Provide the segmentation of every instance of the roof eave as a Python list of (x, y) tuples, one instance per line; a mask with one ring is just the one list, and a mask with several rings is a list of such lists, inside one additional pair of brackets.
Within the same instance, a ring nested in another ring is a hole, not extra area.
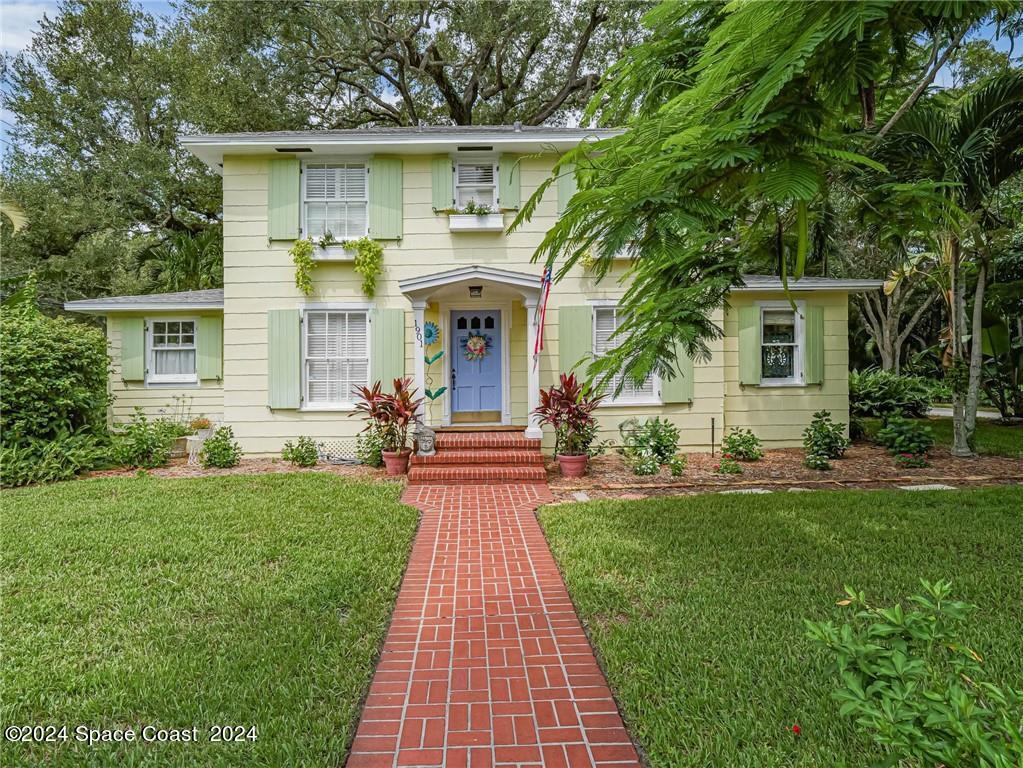
[[(885, 282), (881, 280), (851, 280), (849, 281), (836, 281), (832, 283), (806, 284), (801, 285), (796, 281), (790, 282), (787, 289), (791, 292), (859, 292), (880, 289)], [(735, 286), (730, 289), (731, 292), (754, 292), (785, 291), (785, 287), (780, 281), (776, 284), (764, 285), (751, 285)]]
[(92, 301), (71, 301), (65, 303), (63, 308), (67, 311), (88, 314), (101, 314), (122, 313), (146, 311), (167, 311), (171, 312), (184, 311), (207, 311), (212, 310), (223, 311), (223, 303), (157, 303), (128, 305), (124, 304), (114, 304)]

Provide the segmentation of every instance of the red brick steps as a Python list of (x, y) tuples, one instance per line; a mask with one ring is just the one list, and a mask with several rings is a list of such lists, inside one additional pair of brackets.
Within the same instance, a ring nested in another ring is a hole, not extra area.
[(436, 439), (436, 454), (432, 456), (413, 456), (408, 476), (409, 485), (434, 485), (471, 483), (506, 483), (545, 482), (546, 476), (539, 440), (526, 438), (521, 432), (486, 432), (474, 431), (460, 432), (438, 432)]

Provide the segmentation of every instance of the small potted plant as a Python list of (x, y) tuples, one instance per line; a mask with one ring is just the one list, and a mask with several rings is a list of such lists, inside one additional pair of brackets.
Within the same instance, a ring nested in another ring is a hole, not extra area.
[(585, 474), (590, 444), (596, 435), (594, 411), (603, 399), (603, 395), (596, 394), (588, 387), (580, 383), (574, 373), (560, 375), (560, 383), (540, 392), (540, 404), (535, 410), (541, 423), (554, 427), (556, 438), (555, 451), (562, 474), (568, 477), (579, 477)]
[(366, 430), (376, 430), (380, 437), (382, 445), (382, 455), (388, 475), (401, 475), (407, 471), (411, 449), (408, 445), (409, 428), (418, 421), (417, 412), (424, 399), (415, 397), (411, 377), (393, 380), (393, 393), (383, 393), (380, 382), (375, 382), (372, 387), (362, 387), (355, 389), (359, 400), (355, 411), (364, 414), (364, 418), (369, 421)]
[(190, 421), (189, 426), (193, 433), (198, 437), (202, 439), (208, 438), (212, 432), (212, 423), (210, 419), (205, 417), (197, 417)]

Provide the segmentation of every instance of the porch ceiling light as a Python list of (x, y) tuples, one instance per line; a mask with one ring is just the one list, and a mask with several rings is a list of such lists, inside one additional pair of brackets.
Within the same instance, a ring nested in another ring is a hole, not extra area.
[(471, 285), (468, 287), (470, 298), (479, 298), (482, 296), (483, 286), (481, 285)]

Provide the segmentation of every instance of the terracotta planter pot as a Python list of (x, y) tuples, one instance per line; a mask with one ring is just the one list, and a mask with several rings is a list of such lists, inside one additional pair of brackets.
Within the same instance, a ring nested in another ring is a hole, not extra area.
[(382, 451), (382, 455), (388, 475), (401, 475), (406, 473), (408, 466), (411, 453), (411, 449), (406, 448), (399, 452), (391, 451)]
[(559, 455), (557, 457), (562, 475), (568, 477), (580, 477), (586, 475), (587, 460), (588, 458), (586, 454), (578, 455)]

